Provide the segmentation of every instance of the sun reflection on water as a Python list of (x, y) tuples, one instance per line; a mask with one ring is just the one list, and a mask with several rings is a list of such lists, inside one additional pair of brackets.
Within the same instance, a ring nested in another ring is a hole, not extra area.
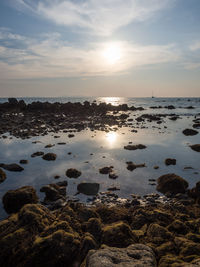
[(125, 100), (121, 97), (102, 97), (99, 99), (101, 103), (102, 102), (103, 102), (107, 104), (111, 104), (115, 106), (120, 104), (125, 101), (122, 100)]
[(110, 132), (106, 134), (106, 140), (109, 146), (113, 147), (115, 144), (117, 140), (118, 136), (119, 135), (115, 132)]

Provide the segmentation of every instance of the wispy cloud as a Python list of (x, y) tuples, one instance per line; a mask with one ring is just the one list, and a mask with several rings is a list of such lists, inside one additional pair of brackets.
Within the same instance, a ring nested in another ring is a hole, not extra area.
[(200, 50), (200, 39), (199, 41), (195, 41), (194, 43), (189, 46), (191, 47), (189, 47), (191, 51), (195, 51)]
[(112, 0), (44, 0), (14, 0), (13, 3), (16, 7), (37, 14), (43, 18), (49, 19), (57, 24), (69, 26), (73, 26), (89, 30), (96, 34), (103, 35), (108, 35), (123, 26), (125, 26), (135, 21), (144, 21), (151, 17), (157, 12), (169, 6), (176, 1), (174, 0)]
[[(180, 54), (177, 50), (175, 45), (170, 44), (162, 46), (155, 45), (147, 46), (131, 43), (124, 41), (115, 43), (121, 48), (121, 57), (117, 64), (108, 64), (105, 59), (103, 53), (108, 43), (90, 43), (87, 48), (83, 48), (72, 46), (69, 43), (62, 41), (58, 32), (50, 35), (45, 34), (41, 40), (30, 39), (23, 36), (17, 35), (17, 39), (21, 40), (21, 48), (18, 43), (18, 48), (10, 47), (9, 45), (0, 45), (0, 78), (23, 78), (64, 77), (110, 75), (122, 73), (136, 67), (141, 67), (149, 65), (172, 62), (179, 60)], [(7, 36), (8, 38), (6, 44), (12, 36), (4, 31), (2, 34), (0, 31), (0, 36)]]

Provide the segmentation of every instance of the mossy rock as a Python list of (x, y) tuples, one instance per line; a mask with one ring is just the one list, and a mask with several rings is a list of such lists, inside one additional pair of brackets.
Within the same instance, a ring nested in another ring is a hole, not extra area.
[(64, 230), (62, 231), (68, 232), (74, 234), (74, 232), (72, 228), (71, 227), (68, 222), (64, 221), (55, 221), (54, 223), (49, 226), (45, 228), (41, 235), (41, 237), (44, 237), (50, 235), (59, 230)]
[(42, 232), (48, 225), (52, 224), (55, 219), (55, 217), (48, 209), (41, 205), (37, 204), (27, 204), (21, 209), (18, 215), (19, 215), (19, 224), (22, 225), (30, 230), (31, 230), (37, 233), (38, 232)]
[(43, 238), (39, 237), (35, 240), (33, 246), (29, 252), (29, 256), (26, 260), (25, 266), (49, 267), (60, 266), (73, 266), (73, 263), (77, 260), (80, 250), (80, 240), (76, 238), (73, 234), (64, 232), (63, 230), (59, 230), (50, 235)]
[(180, 193), (185, 193), (188, 186), (188, 182), (181, 177), (177, 175), (172, 173), (173, 174), (168, 174), (160, 176), (157, 181), (158, 184), (156, 189), (160, 192), (164, 194), (169, 193), (175, 194)]
[(200, 256), (200, 244), (195, 243), (191, 241), (187, 241), (189, 242), (184, 243), (180, 252), (180, 255), (184, 256), (184, 257), (193, 255), (197, 255)]
[(199, 234), (189, 233), (185, 236), (188, 240), (194, 241), (192, 242), (200, 243), (200, 235)]
[(88, 252), (93, 249), (97, 249), (98, 247), (98, 246), (93, 237), (93, 236), (88, 233), (87, 232), (81, 243), (80, 254), (80, 260), (83, 261), (85, 257), (86, 257)]
[(14, 190), (10, 190), (3, 196), (3, 200), (4, 209), (5, 209), (7, 213), (15, 213), (21, 209), (25, 204), (32, 203), (36, 203), (38, 202), (38, 198), (36, 192), (36, 190), (31, 186), (25, 186)]
[(151, 242), (160, 244), (167, 241), (168, 240), (172, 239), (172, 234), (164, 227), (157, 224), (151, 224), (148, 229), (147, 232), (147, 238), (151, 240)]
[(161, 245), (160, 246), (156, 248), (156, 252), (159, 258), (160, 257), (165, 256), (167, 254), (176, 254), (177, 250), (175, 244), (173, 242), (169, 241), (170, 242), (166, 242)]
[(126, 247), (137, 242), (138, 240), (137, 236), (133, 233), (129, 225), (123, 222), (118, 222), (110, 225), (106, 225), (103, 229), (102, 236), (102, 242), (100, 243), (104, 244), (103, 243), (109, 246), (116, 247)]
[(176, 256), (172, 255), (168, 254), (170, 255), (166, 255), (162, 257), (161, 258), (159, 261), (159, 262), (158, 266), (161, 267), (179, 267), (184, 266), (184, 262)]
[(184, 235), (188, 233), (189, 229), (184, 223), (179, 220), (176, 220), (172, 222), (167, 228), (170, 232), (174, 232), (175, 233)]
[(23, 228), (18, 228), (18, 229), (6, 235), (2, 238), (0, 240), (0, 266), (6, 266), (4, 267), (11, 266), (20, 266), (21, 262), (25, 256), (26, 254), (27, 249), (32, 245), (33, 235), (28, 231)]
[(88, 232), (92, 235), (93, 235), (96, 240), (99, 241), (100, 241), (102, 233), (102, 226), (101, 222), (99, 218), (90, 218), (86, 224), (86, 228), (87, 232)]
[(105, 205), (101, 205), (96, 208), (96, 211), (100, 217), (103, 223), (107, 224), (112, 223), (123, 220), (123, 221), (127, 221), (131, 219), (129, 218), (131, 217), (127, 209), (123, 207), (112, 207), (112, 208)]

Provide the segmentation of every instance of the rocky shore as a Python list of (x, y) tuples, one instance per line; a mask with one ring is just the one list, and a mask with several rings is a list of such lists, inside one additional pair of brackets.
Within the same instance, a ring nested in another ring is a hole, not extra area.
[[(158, 124), (165, 123), (164, 119), (167, 118), (174, 121), (181, 118), (181, 117), (173, 113), (165, 114), (143, 114), (135, 118), (135, 121), (129, 118), (131, 112), (144, 111), (146, 110), (142, 107), (128, 106), (127, 104), (123, 104), (115, 106), (111, 104), (91, 102), (85, 101), (83, 104), (79, 102), (73, 103), (70, 102), (66, 103), (57, 103), (41, 102), (37, 101), (30, 104), (26, 104), (23, 99), (19, 101), (14, 98), (9, 98), (8, 102), (0, 103), (0, 134), (9, 133), (14, 136), (24, 139), (36, 136), (46, 135), (50, 132), (57, 133), (62, 130), (65, 132), (74, 132), (81, 131), (87, 128), (94, 130), (109, 131), (110, 127), (115, 126), (116, 129), (125, 126), (129, 127), (144, 128), (146, 122), (155, 122)], [(167, 106), (154, 106), (149, 108), (153, 110), (157, 108), (162, 109), (173, 110), (177, 109), (172, 105)], [(200, 118), (195, 116), (193, 126), (196, 130), (200, 128)], [(194, 109), (194, 107), (188, 106), (183, 109)], [(74, 136), (69, 134), (69, 138)]]
[[(64, 172), (68, 180), (55, 180), (50, 184), (43, 184), (39, 191), (44, 194), (44, 198), (41, 202), (36, 191), (32, 186), (25, 186), (6, 192), (2, 198), (3, 207), (10, 216), (0, 222), (0, 266), (5, 267), (38, 266), (101, 267), (129, 267), (140, 266), (153, 267), (158, 266), (163, 267), (200, 266), (200, 181), (193, 189), (188, 189), (189, 185), (187, 181), (175, 173), (169, 173), (162, 175), (157, 179), (149, 179), (150, 184), (155, 186), (161, 194), (149, 194), (142, 197), (133, 193), (130, 198), (120, 198), (115, 191), (121, 190), (117, 185), (109, 186), (105, 192), (99, 192), (100, 182), (88, 182), (82, 181), (77, 184), (77, 194), (81, 193), (89, 197), (86, 204), (80, 203), (76, 196), (72, 199), (67, 196), (66, 189), (70, 180), (79, 178), (82, 174), (82, 169), (69, 168)], [(143, 107), (129, 107), (125, 104), (116, 106), (109, 104), (92, 102), (76, 103), (48, 103), (34, 102), (28, 105), (22, 100), (11, 98), (6, 102), (0, 105), (0, 132), (1, 138), (9, 138), (13, 136), (24, 139), (53, 133), (55, 138), (59, 138), (58, 134), (62, 132), (67, 133), (69, 138), (73, 138), (75, 133), (85, 129), (105, 131), (116, 130), (125, 126), (132, 128), (131, 132), (137, 133), (136, 128), (142, 128), (149, 127), (149, 123), (153, 123), (153, 127), (158, 127), (168, 119), (175, 121), (181, 117), (173, 113), (166, 114), (147, 114)], [(41, 150), (31, 154), (30, 158), (19, 160), (23, 167), (15, 163), (0, 163), (0, 184), (7, 181), (7, 172), (22, 172), (32, 158), (41, 157), (44, 162), (56, 162), (59, 157), (54, 153), (45, 153)], [(180, 131), (181, 135), (190, 136), (197, 135), (200, 127), (200, 114), (195, 115), (189, 128)], [(118, 173), (113, 166), (99, 167), (99, 174), (107, 175), (109, 179), (118, 179)], [(147, 145), (128, 143), (121, 148), (129, 153), (138, 150), (146, 150)], [(138, 168), (145, 168), (146, 164), (142, 162), (138, 164), (131, 161), (125, 161), (126, 169), (131, 172)], [(194, 153), (200, 152), (200, 144), (193, 144), (187, 143), (186, 146)], [(165, 166), (177, 165), (175, 158), (166, 158), (164, 162)], [(164, 109), (175, 110), (173, 105), (161, 107), (152, 105), (151, 109)], [(45, 148), (56, 146), (46, 143)], [(191, 105), (185, 109), (195, 109)], [(54, 179), (59, 179), (60, 175), (55, 175)], [(59, 142), (58, 145), (65, 145), (65, 142)], [(160, 169), (155, 164), (154, 169)], [(3, 134), (10, 133), (10, 137)], [(186, 169), (193, 169), (189, 165)]]
[[(38, 202), (38, 198), (33, 187), (27, 186), (14, 190), (8, 191), (3, 198), (4, 209), (11, 215), (6, 219), (0, 222), (0, 266), (72, 266), (91, 267), (124, 266), (158, 266), (162, 267), (173, 266), (200, 266), (200, 182), (193, 189), (187, 190), (188, 184), (184, 179), (174, 174), (169, 174), (158, 178), (157, 188), (167, 196), (161, 196), (157, 194), (141, 197), (133, 195), (132, 200), (124, 199), (119, 199), (112, 192), (103, 194), (102, 198), (98, 196), (94, 197), (93, 201), (88, 205), (67, 200), (61, 207), (48, 208)], [(45, 186), (42, 190), (46, 195), (46, 200), (56, 201), (66, 194), (64, 188), (68, 184), (60, 183), (61, 184)]]

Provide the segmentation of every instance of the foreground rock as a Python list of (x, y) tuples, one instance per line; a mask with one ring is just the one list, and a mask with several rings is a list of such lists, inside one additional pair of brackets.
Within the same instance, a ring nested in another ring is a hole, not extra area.
[(24, 168), (19, 165), (15, 163), (11, 164), (5, 164), (1, 163), (0, 166), (1, 167), (6, 170), (14, 172), (20, 172), (24, 170)]
[(157, 267), (156, 260), (153, 250), (147, 246), (146, 246), (142, 244), (136, 244), (134, 245), (130, 245), (129, 247), (125, 248), (118, 248), (110, 247), (104, 249), (100, 249), (96, 251), (92, 250), (89, 252), (87, 257), (85, 267), (137, 267), (141, 266), (148, 267)]
[(112, 246), (121, 247), (126, 247), (131, 244), (137, 242), (137, 237), (132, 231), (130, 227), (130, 226), (123, 222), (119, 222), (112, 224), (103, 228), (102, 236), (102, 240), (103, 244), (105, 244), (112, 247)]
[(185, 193), (188, 186), (188, 182), (181, 177), (175, 174), (167, 174), (159, 177), (157, 181), (157, 187), (156, 189), (160, 192), (164, 194), (169, 193), (174, 194), (181, 193)]
[(6, 178), (6, 174), (1, 168), (0, 170), (0, 183), (2, 183)]
[(42, 156), (44, 157), (41, 157), (45, 160), (50, 161), (55, 161), (57, 156), (55, 153), (48, 153)]
[(187, 136), (193, 136), (199, 133), (198, 132), (198, 131), (191, 129), (185, 129), (185, 131), (184, 129), (182, 133)]
[(2, 200), (4, 208), (5, 209), (7, 213), (14, 213), (20, 210), (25, 204), (32, 203), (36, 203), (38, 202), (38, 198), (36, 194), (36, 192), (34, 188), (30, 186), (25, 186), (15, 190), (10, 190), (4, 195)]
[(71, 168), (66, 171), (66, 176), (70, 178), (79, 178), (77, 177), (81, 176), (81, 172), (73, 168)]
[[(88, 206), (70, 201), (62, 208), (52, 211), (39, 204), (28, 204), (22, 207), (18, 213), (10, 216), (6, 219), (0, 222), (0, 266), (19, 267), (23, 266), (28, 267), (44, 267), (67, 266), (74, 267), (79, 266), (83, 267), (88, 266), (117, 266), (121, 267), (128, 266), (132, 267), (137, 262), (137, 266), (154, 266), (155, 260), (152, 250), (154, 251), (157, 263), (159, 267), (170, 266), (198, 266), (200, 259), (200, 247), (199, 222), (200, 206), (191, 199), (180, 199), (174, 198), (168, 203), (161, 203), (157, 202), (152, 205), (135, 205), (134, 203), (130, 205), (113, 205), (110, 207), (106, 205)], [(103, 265), (103, 259), (108, 260), (108, 265)], [(127, 265), (130, 259), (132, 258), (131, 264)], [(186, 205), (182, 200), (187, 201)], [(151, 248), (144, 247), (144, 244)], [(108, 250), (110, 252), (102, 254)], [(113, 247), (107, 247), (108, 244)], [(129, 248), (132, 248), (129, 254)]]
[(195, 152), (200, 152), (200, 144), (194, 144), (196, 145), (192, 145), (190, 146), (192, 150), (197, 151)]

